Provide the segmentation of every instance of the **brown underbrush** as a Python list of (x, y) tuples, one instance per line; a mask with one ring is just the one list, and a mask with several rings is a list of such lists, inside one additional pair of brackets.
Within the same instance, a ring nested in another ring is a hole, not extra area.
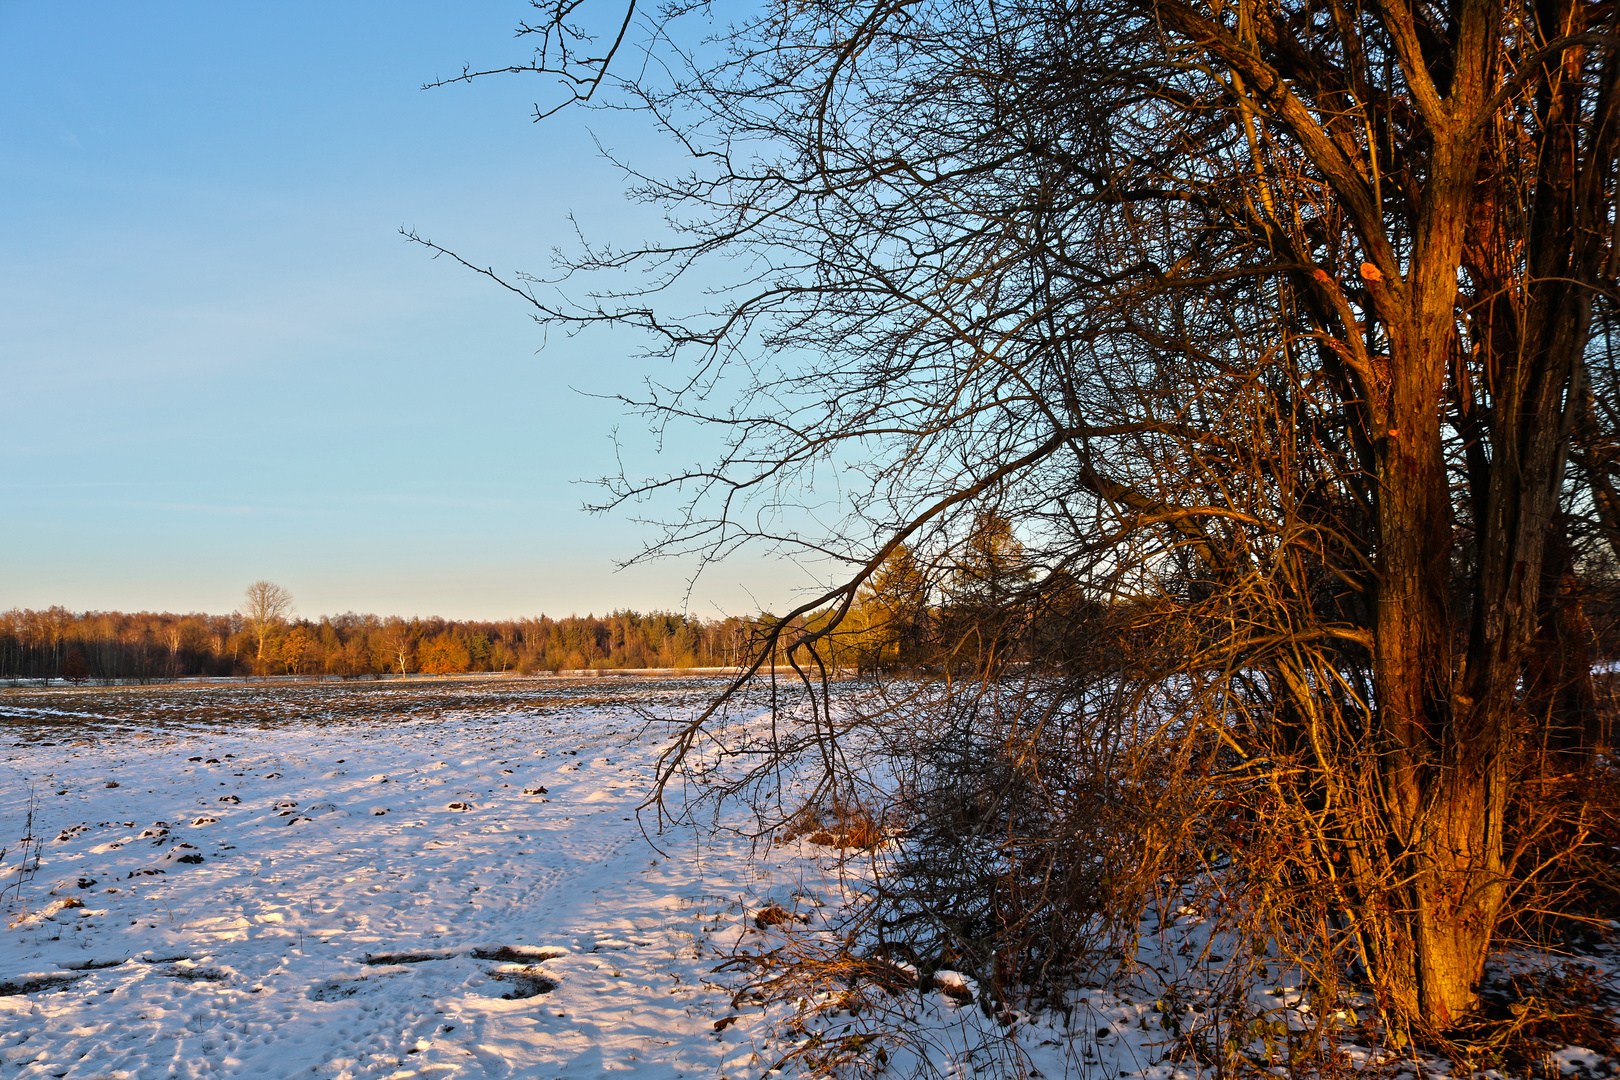
[(1484, 994), (1478, 1025), (1478, 1043), (1474, 1063), (1496, 1067), (1509, 1075), (1559, 1074), (1551, 1056), (1566, 1047), (1582, 1047), (1598, 1058), (1620, 1061), (1620, 992), (1611, 973), (1607, 976), (1595, 965), (1571, 960), (1546, 969), (1511, 974), (1492, 981)]
[[(911, 1020), (911, 1003), (934, 991), (962, 997), (996, 1029), (1011, 1031), (1027, 1016), (1067, 1014), (1084, 986), (1158, 1003), (1155, 1054), (1212, 1075), (1316, 1077), (1391, 1075), (1418, 1059), (1529, 1076), (1567, 1043), (1620, 1063), (1616, 1019), (1620, 999), (1579, 953), (1603, 947), (1615, 911), (1616, 779), (1607, 757), (1558, 775), (1528, 749), (1518, 767), (1548, 774), (1521, 784), (1509, 817), (1517, 886), (1501, 949), (1541, 958), (1536, 974), (1501, 975), (1466, 1022), (1437, 1033), (1395, 1021), (1370, 960), (1369, 940), (1392, 926), (1380, 877), (1350, 871), (1356, 834), (1325, 829), (1320, 783), (1305, 753), (1240, 756), (1197, 708), (1207, 702), (1196, 685), (1136, 698), (1122, 681), (1047, 683), (1001, 679), (939, 697), (922, 710), (908, 688), (902, 717), (880, 691), (859, 706), (888, 782), (863, 787), (864, 799), (829, 798), (801, 807), (773, 831), (776, 842), (804, 839), (839, 851), (854, 887), (849, 908), (815, 927), (784, 912), (765, 918), (727, 966), (744, 974), (738, 1001), (788, 1006), (801, 1041), (791, 1058), (813, 1073), (885, 1072), (905, 1049), (924, 1057), (930, 1033)], [(1016, 1040), (1007, 1038), (980, 1067), (1007, 1075), (1028, 1074)]]

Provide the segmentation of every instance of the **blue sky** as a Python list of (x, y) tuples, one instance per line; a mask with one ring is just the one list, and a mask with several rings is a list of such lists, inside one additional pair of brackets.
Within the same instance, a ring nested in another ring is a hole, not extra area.
[[(0, 516), (0, 606), (228, 611), (257, 577), (288, 586), (305, 615), (351, 610), (472, 617), (682, 606), (688, 568), (671, 562), (613, 572), (648, 534), (625, 516), (593, 518), (578, 509), (593, 493), (574, 482), (610, 469), (614, 425), (628, 440), (632, 462), (655, 472), (701, 456), (694, 442), (661, 463), (618, 407), (577, 393), (633, 388), (649, 362), (633, 358), (635, 341), (606, 335), (548, 342), (513, 297), (399, 237), (403, 225), (496, 269), (547, 271), (551, 249), (571, 241), (570, 211), (591, 231), (636, 229), (616, 172), (599, 158), (591, 136), (644, 163), (666, 152), (631, 120), (595, 113), (531, 123), (532, 105), (548, 88), (529, 76), (422, 91), (434, 77), (528, 58), (511, 29), (531, 10), (520, 0), (370, 3), (0, 2)], [(780, 605), (809, 581), (798, 567), (761, 557), (727, 563), (698, 583), (689, 608), (702, 615)]]

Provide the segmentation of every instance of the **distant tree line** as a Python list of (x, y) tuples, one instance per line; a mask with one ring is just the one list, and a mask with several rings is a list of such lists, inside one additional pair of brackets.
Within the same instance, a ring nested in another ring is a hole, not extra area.
[[(315, 619), (291, 617), (294, 597), (283, 587), (262, 579), (247, 587), (241, 609), (226, 615), (14, 609), (0, 613), (0, 680), (149, 681), (201, 676), (367, 676), (657, 668), (729, 667), (748, 663), (777, 617), (771, 614), (706, 620), (679, 613), (620, 611), (598, 616), (487, 621), (386, 617), (352, 612)], [(904, 545), (889, 559), (830, 638), (828, 658), (835, 669), (871, 674), (977, 666), (994, 657), (1045, 663), (1075, 660), (1046, 647), (1047, 639), (1075, 642), (1081, 627), (1098, 628), (1120, 609), (1086, 601), (1074, 589), (1053, 588), (1054, 578), (1033, 586), (1035, 575), (1004, 517), (986, 513), (949, 557), (926, 563)], [(793, 620), (794, 628), (814, 631), (835, 617), (830, 608)]]
[(535, 672), (584, 669), (721, 667), (732, 665), (751, 643), (758, 620), (738, 617), (707, 620), (677, 613), (621, 611), (602, 616), (482, 621), (387, 617), (353, 613), (309, 619), (274, 616), (256, 622), (247, 612), (224, 615), (156, 613), (72, 612), (58, 606), (42, 610), (14, 609), (0, 613), (0, 679), (136, 680), (151, 681), (192, 676), (272, 675), (365, 677), (383, 674), (449, 674), (469, 672)]
[[(242, 609), (227, 615), (69, 611), (62, 607), (0, 611), (0, 680), (149, 681), (198, 676), (367, 676), (745, 666), (756, 656), (779, 619), (770, 613), (707, 620), (680, 613), (619, 611), (600, 616), (485, 621), (355, 614), (293, 619), (291, 593), (266, 580), (247, 588)], [(788, 631), (823, 635), (821, 655), (830, 672), (875, 675), (949, 673), (972, 676), (1012, 667), (1068, 675), (1133, 668), (1166, 648), (1165, 596), (1098, 596), (1064, 570), (1037, 567), (1004, 515), (986, 510), (977, 514), (955, 544), (926, 556), (909, 545), (899, 544), (858, 591), (845, 613), (834, 604), (790, 620)], [(1569, 629), (1593, 659), (1620, 656), (1620, 569), (1601, 558), (1582, 568), (1580, 625)], [(775, 646), (772, 658), (779, 673), (792, 672), (784, 644)]]
[[(679, 613), (619, 611), (608, 614), (495, 621), (389, 617), (351, 613), (314, 619), (289, 617), (291, 594), (262, 580), (247, 588), (244, 609), (227, 615), (69, 611), (62, 607), (0, 611), (0, 680), (148, 681), (197, 676), (367, 676), (739, 666), (750, 662), (778, 619), (772, 613), (707, 620)], [(969, 675), (1009, 666), (1070, 674), (1130, 667), (1163, 647), (1163, 597), (1099, 597), (1062, 570), (1039, 572), (1004, 516), (984, 511), (951, 549), (927, 559), (908, 545), (899, 545), (864, 585), (839, 621), (834, 605), (792, 620), (789, 630), (826, 634), (822, 656), (831, 670), (865, 675), (952, 672)], [(1620, 656), (1620, 572), (1602, 561), (1584, 569), (1582, 625), (1575, 629), (1593, 658)], [(779, 670), (789, 664), (780, 646), (774, 656)]]
[[(367, 676), (610, 669), (726, 667), (748, 663), (777, 617), (771, 614), (706, 620), (678, 613), (619, 611), (604, 616), (468, 621), (348, 613), (315, 619), (291, 617), (292, 595), (271, 581), (257, 581), (246, 589), (242, 609), (225, 615), (15, 609), (0, 613), (0, 680), (150, 681), (199, 676)], [(1045, 667), (1109, 662), (1090, 655), (1096, 641), (1117, 658), (1122, 625), (1132, 620), (1137, 604), (1088, 600), (1066, 575), (1037, 577), (1005, 517), (981, 514), (959, 547), (945, 557), (927, 561), (902, 545), (873, 578), (828, 640), (827, 660), (834, 669), (865, 674), (970, 669), (1008, 660)], [(792, 621), (799, 630), (824, 629), (836, 614), (832, 607)]]

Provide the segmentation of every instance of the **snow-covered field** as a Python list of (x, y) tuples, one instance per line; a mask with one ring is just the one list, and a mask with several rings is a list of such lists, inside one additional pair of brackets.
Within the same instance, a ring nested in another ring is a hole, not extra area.
[(18, 923), (0, 935), (0, 1076), (132, 1077), (679, 1076), (757, 1075), (774, 1062), (754, 1020), (713, 1028), (733, 1010), (711, 971), (754, 909), (774, 900), (800, 908), (814, 887), (798, 865), (790, 876), (747, 858), (747, 843), (674, 832), (650, 844), (636, 818), (660, 741), (630, 708), (642, 704), (681, 714), (708, 688), (688, 682), (491, 682), (346, 687), (137, 688), (0, 694), (6, 746), (0, 771), (0, 837), (8, 869), (20, 865), (19, 837), (40, 838), (37, 873), (7, 876), (0, 910)]
[[(1204, 915), (1172, 904), (1143, 926), (1143, 976), (1112, 989), (1078, 988), (1066, 1006), (1045, 1016), (990, 1015), (971, 980), (941, 971), (927, 987), (897, 991), (857, 1016), (828, 1007), (807, 1025), (795, 1023), (793, 1004), (733, 999), (747, 971), (725, 960), (778, 947), (786, 937), (834, 930), (845, 889), (836, 851), (802, 838), (778, 847), (709, 828), (648, 835), (638, 817), (667, 729), (644, 716), (689, 717), (717, 687), (701, 680), (485, 680), (414, 683), (0, 690), (0, 917), (0, 1080), (11, 1077), (566, 1078), (633, 1076), (759, 1080), (790, 1055), (884, 1036), (890, 1075), (1191, 1078), (1211, 1072), (1176, 1047), (1207, 1018), (1205, 1005), (1166, 989), (1197, 985), (1199, 965), (1217, 961)], [(1262, 1004), (1267, 1054), (1302, 1024), (1304, 995), (1278, 970)], [(1609, 1075), (1601, 1055), (1571, 1046), (1553, 1065), (1567, 1074)], [(1363, 1069), (1382, 1055), (1347, 1042), (1343, 1065)], [(794, 917), (780, 927), (755, 917), (776, 905)], [(1443, 1063), (1406, 1062), (1407, 1075), (1444, 1073)], [(770, 723), (762, 706), (732, 734)], [(837, 985), (820, 995), (822, 1005), (842, 1000)], [(1372, 1071), (1401, 1076), (1399, 1059)]]

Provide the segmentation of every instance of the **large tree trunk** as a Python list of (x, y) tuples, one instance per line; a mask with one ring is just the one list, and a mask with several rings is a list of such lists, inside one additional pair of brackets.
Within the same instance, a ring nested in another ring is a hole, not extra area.
[(1377, 749), (1383, 795), (1389, 880), (1381, 900), (1400, 925), (1389, 927), (1382, 988), (1399, 1013), (1445, 1031), (1471, 1010), (1502, 904), (1502, 826), (1513, 685), (1500, 674), (1513, 663), (1511, 642), (1489, 667), (1490, 691), (1477, 699), (1454, 692), (1452, 566), (1454, 526), (1439, 411), (1455, 341), (1456, 271), (1474, 201), (1475, 154), (1452, 136), (1437, 143), (1420, 232), (1402, 281), (1387, 281), (1374, 270), (1366, 274), (1391, 340), (1384, 408), (1374, 410), (1378, 456), (1378, 602), (1376, 620)]
[(1381, 550), (1376, 659), (1380, 763), (1384, 802), (1388, 865), (1399, 885), (1381, 900), (1411, 936), (1391, 926), (1381, 983), (1398, 1012), (1446, 1030), (1475, 1006), (1477, 987), (1502, 904), (1502, 829), (1510, 694), (1479, 703), (1452, 697), (1449, 588), (1451, 531), (1435, 410), (1415, 407), (1423, 388), (1411, 386), (1411, 395), (1397, 394), (1391, 418), (1401, 434), (1388, 436), (1380, 503)]

